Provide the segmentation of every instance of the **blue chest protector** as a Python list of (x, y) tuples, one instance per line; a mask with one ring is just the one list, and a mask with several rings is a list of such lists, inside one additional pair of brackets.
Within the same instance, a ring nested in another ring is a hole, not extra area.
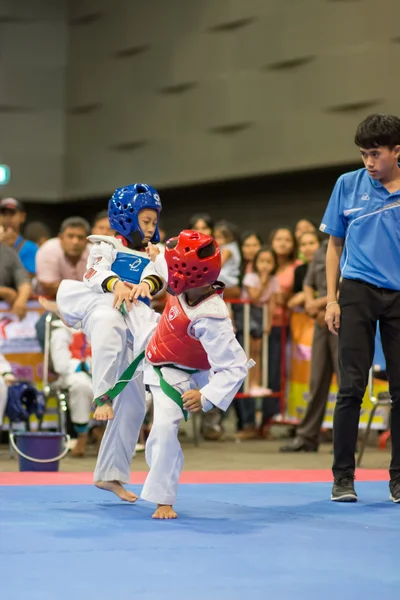
[[(134, 254), (130, 253), (118, 252), (116, 258), (111, 267), (113, 272), (121, 278), (121, 280), (134, 284), (139, 284), (143, 270), (149, 264), (150, 260), (145, 253), (140, 253)], [(150, 304), (150, 300), (146, 298), (140, 298), (144, 303), (148, 305)]]

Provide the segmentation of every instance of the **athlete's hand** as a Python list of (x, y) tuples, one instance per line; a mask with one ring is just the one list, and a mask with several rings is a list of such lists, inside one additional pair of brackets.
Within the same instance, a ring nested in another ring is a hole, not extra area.
[(132, 284), (124, 281), (124, 285), (130, 289), (129, 300), (137, 304), (139, 301), (139, 297), (145, 298), (152, 299), (150, 291), (150, 286), (145, 280), (139, 284)]
[(326, 307), (325, 317), (325, 321), (329, 330), (332, 334), (337, 335), (340, 327), (340, 323), (341, 311), (339, 304), (336, 302), (332, 303), (327, 303), (330, 305)]
[(104, 421), (111, 420), (114, 418), (114, 414), (113, 409), (111, 404), (103, 404), (105, 405), (96, 407), (93, 417), (96, 420)]
[(192, 413), (196, 413), (202, 411), (201, 394), (199, 390), (191, 389), (193, 390), (189, 390), (182, 395), (183, 405), (184, 409)]
[(130, 293), (130, 288), (123, 282), (119, 280), (115, 284), (113, 289), (114, 297), (113, 307), (119, 310), (124, 302), (125, 306), (128, 312), (131, 308)]
[(154, 262), (157, 257), (160, 253), (160, 249), (155, 245), (154, 245), (150, 242), (149, 242), (146, 248), (146, 252), (148, 255), (151, 261)]

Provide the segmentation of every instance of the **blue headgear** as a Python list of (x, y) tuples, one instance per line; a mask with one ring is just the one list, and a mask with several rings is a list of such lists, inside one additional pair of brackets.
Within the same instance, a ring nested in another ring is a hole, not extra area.
[[(109, 202), (108, 212), (110, 227), (115, 230), (135, 245), (140, 245), (144, 236), (138, 222), (138, 215), (141, 210), (146, 209), (151, 209), (157, 211), (158, 217), (162, 208), (159, 195), (155, 188), (149, 185), (140, 183), (136, 183), (125, 187), (116, 189)], [(158, 243), (160, 240), (158, 223), (151, 241), (153, 243)]]

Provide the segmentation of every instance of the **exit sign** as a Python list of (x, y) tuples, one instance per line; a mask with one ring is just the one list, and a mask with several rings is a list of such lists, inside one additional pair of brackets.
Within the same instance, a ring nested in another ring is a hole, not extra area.
[(7, 165), (1, 164), (0, 165), (0, 185), (4, 185), (8, 183), (10, 180), (10, 169)]

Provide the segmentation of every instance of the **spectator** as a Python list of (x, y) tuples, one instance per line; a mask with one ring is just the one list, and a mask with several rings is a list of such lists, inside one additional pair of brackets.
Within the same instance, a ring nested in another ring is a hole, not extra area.
[(11, 248), (5, 244), (0, 242), (0, 299), (6, 302), (10, 307), (12, 312), (21, 320), (25, 317), (27, 310), (27, 303), (32, 291), (29, 275), (24, 268), (16, 252)]
[(159, 247), (165, 247), (165, 242), (167, 238), (167, 235), (166, 230), (163, 225), (163, 223), (159, 222), (159, 229), (160, 241), (158, 244)]
[(39, 248), (51, 237), (49, 229), (44, 223), (37, 221), (29, 223), (24, 230), (25, 238), (35, 243)]
[(222, 265), (219, 280), (225, 284), (224, 299), (236, 299), (240, 297), (240, 292), (239, 281), (241, 262), (241, 255), (239, 245), (237, 241), (237, 237), (236, 227), (232, 224), (226, 221), (219, 221), (215, 226), (214, 233), (214, 237), (221, 249), (221, 263)]
[(11, 247), (17, 252), (24, 267), (31, 275), (35, 275), (35, 259), (38, 247), (35, 243), (24, 238), (21, 233), (21, 227), (26, 219), (26, 212), (21, 202), (13, 198), (6, 198), (0, 201), (0, 225), (3, 229), (2, 237), (1, 241)]
[(308, 267), (320, 245), (320, 239), (318, 231), (306, 232), (301, 235), (299, 241), (299, 250), (304, 259), (304, 263), (297, 266), (294, 273), (294, 278), (293, 295), (288, 302), (288, 306), (291, 310), (296, 309), (303, 308), (305, 300), (303, 288), (303, 284), (307, 271)]
[(309, 399), (306, 412), (300, 424), (297, 429), (296, 436), (288, 445), (281, 447), (280, 452), (309, 452), (318, 450), (320, 432), (324, 417), (333, 373), (338, 376), (338, 337), (330, 335), (325, 322), (325, 307), (327, 300), (327, 286), (325, 265), (328, 242), (324, 241), (321, 246), (316, 252), (312, 261), (310, 262), (304, 282), (305, 307), (309, 316), (315, 319), (314, 331), (312, 344), (311, 367), (309, 387)]
[(44, 243), (37, 253), (37, 277), (40, 289), (40, 293), (51, 298), (55, 298), (60, 282), (64, 279), (72, 279), (77, 281), (81, 281), (86, 270), (86, 264), (89, 253), (87, 245), (87, 236), (90, 232), (90, 227), (88, 222), (84, 219), (80, 217), (70, 217), (63, 221), (58, 238), (51, 239)]
[(294, 236), (297, 244), (299, 244), (301, 236), (305, 233), (311, 233), (319, 231), (317, 225), (308, 219), (300, 219), (296, 224), (293, 231)]
[(211, 216), (205, 213), (196, 213), (190, 218), (189, 223), (189, 228), (204, 234), (214, 236), (214, 224)]
[[(221, 410), (215, 407), (202, 415), (202, 421), (201, 430), (204, 439), (210, 441), (223, 439), (224, 433), (222, 423), (223, 414)], [(206, 213), (196, 213), (190, 218), (188, 228), (212, 236), (214, 235), (214, 224), (210, 215)]]
[[(269, 400), (267, 399), (271, 392), (269, 389), (261, 387), (261, 348), (264, 329), (269, 332), (271, 328), (272, 317), (275, 308), (276, 296), (279, 291), (279, 284), (275, 274), (277, 267), (277, 258), (274, 251), (270, 248), (264, 247), (257, 254), (254, 260), (254, 271), (245, 275), (243, 282), (245, 299), (251, 299), (255, 304), (251, 306), (250, 317), (250, 354), (257, 364), (249, 373), (250, 381), (250, 394), (253, 398), (258, 397), (263, 397), (263, 422), (269, 418)], [(242, 402), (242, 430), (237, 433), (237, 439), (250, 439), (258, 437), (258, 433), (256, 429), (255, 401), (250, 397)], [(267, 307), (268, 317), (266, 323), (263, 316), (265, 304)]]
[[(275, 311), (276, 300), (276, 296), (280, 290), (278, 281), (275, 275), (277, 268), (277, 258), (274, 251), (270, 248), (265, 247), (260, 249), (254, 260), (254, 271), (245, 275), (243, 282), (244, 289), (248, 299), (254, 303), (251, 308), (250, 331), (251, 336), (250, 341), (250, 354), (256, 362), (255, 366), (250, 372), (250, 394), (256, 397), (267, 394), (270, 392), (260, 387), (261, 383), (261, 340), (264, 328), (269, 332), (271, 328), (272, 318)], [(268, 323), (263, 323), (263, 306), (268, 305)]]
[(92, 226), (91, 235), (100, 235), (109, 236), (114, 235), (110, 227), (108, 215), (108, 210), (103, 210), (98, 213), (93, 221)]
[[(60, 321), (53, 321), (53, 329), (50, 341), (50, 355), (54, 370), (60, 377), (59, 384), (68, 389), (68, 403), (72, 424), (77, 435), (77, 442), (71, 452), (72, 457), (81, 457), (85, 455), (92, 409), (93, 395), (91, 379), (91, 350), (89, 342), (84, 334), (67, 327)], [(104, 431), (103, 427), (95, 426), (92, 430), (92, 434), (99, 446)]]
[[(294, 274), (296, 267), (300, 262), (297, 258), (297, 246), (293, 233), (287, 228), (281, 228), (273, 231), (270, 236), (270, 243), (277, 256), (278, 265), (276, 276), (279, 282), (280, 291), (277, 295), (277, 306), (273, 318), (269, 347), (269, 387), (275, 392), (280, 390), (281, 364), (281, 353), (282, 329), (285, 328), (288, 337), (289, 331), (289, 313), (287, 309), (288, 302), (293, 293), (294, 281)], [(278, 403), (271, 400), (271, 417), (279, 411)]]
[(241, 252), (242, 256), (241, 273), (241, 280), (245, 274), (252, 272), (253, 268), (253, 262), (256, 255), (260, 250), (262, 245), (262, 241), (260, 237), (256, 232), (252, 231), (246, 231), (240, 236)]

